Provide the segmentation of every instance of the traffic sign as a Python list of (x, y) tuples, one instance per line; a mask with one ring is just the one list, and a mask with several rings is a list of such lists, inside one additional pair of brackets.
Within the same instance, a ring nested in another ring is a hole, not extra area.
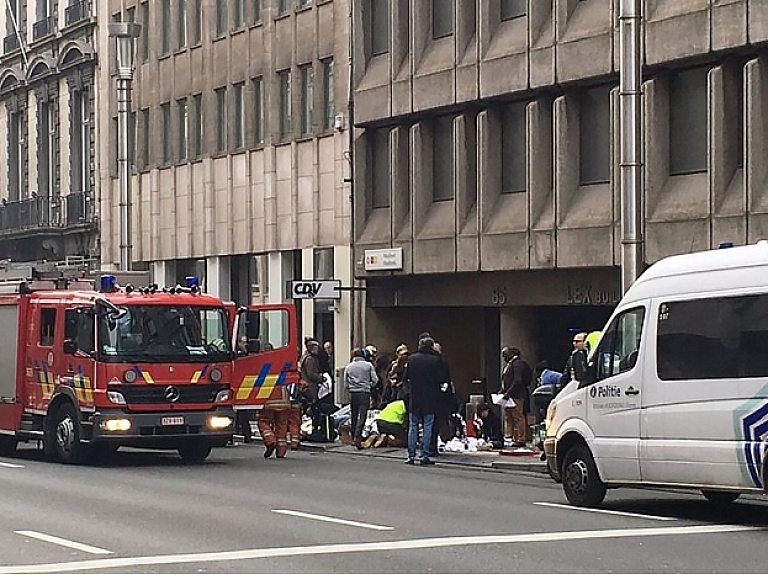
[(294, 299), (340, 299), (341, 295), (341, 280), (292, 280), (290, 290), (290, 296)]

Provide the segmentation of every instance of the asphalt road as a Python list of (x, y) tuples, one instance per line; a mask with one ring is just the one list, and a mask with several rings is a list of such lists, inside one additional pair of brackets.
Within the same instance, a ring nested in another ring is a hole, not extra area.
[(25, 448), (17, 458), (0, 458), (0, 573), (266, 573), (270, 572), (359, 573), (439, 572), (452, 573), (540, 572), (640, 572), (765, 572), (768, 561), (768, 502), (753, 498), (719, 510), (695, 494), (620, 489), (609, 494), (601, 513), (567, 507), (559, 485), (539, 474), (515, 474), (437, 466), (425, 468), (407, 466), (397, 461), (330, 453), (291, 452), (286, 460), (263, 460), (259, 444), (217, 449), (203, 465), (184, 465), (175, 453), (126, 451), (95, 467), (64, 466), (43, 461), (39, 453)]

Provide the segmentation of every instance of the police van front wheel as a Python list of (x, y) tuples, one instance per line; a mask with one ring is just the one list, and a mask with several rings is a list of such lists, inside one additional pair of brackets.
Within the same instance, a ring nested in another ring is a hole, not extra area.
[(565, 454), (561, 475), (564, 492), (569, 502), (573, 505), (585, 507), (593, 507), (599, 505), (603, 500), (606, 494), (606, 485), (601, 481), (593, 458), (588, 448), (583, 445), (573, 445)]

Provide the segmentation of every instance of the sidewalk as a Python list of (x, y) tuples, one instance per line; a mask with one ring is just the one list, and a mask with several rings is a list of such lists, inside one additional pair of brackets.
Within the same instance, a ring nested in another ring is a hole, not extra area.
[[(519, 472), (532, 472), (546, 475), (546, 463), (540, 459), (540, 454), (528, 455), (506, 455), (497, 451), (487, 452), (483, 451), (473, 452), (452, 452), (446, 451), (439, 454), (434, 460), (436, 464), (478, 469)], [(405, 462), (407, 455), (406, 448), (371, 448), (359, 450), (354, 446), (342, 444), (338, 440), (333, 443), (317, 443), (304, 441), (300, 445), (300, 450), (367, 457), (373, 457), (392, 460), (399, 463)], [(242, 443), (242, 436), (236, 436), (236, 443)], [(254, 438), (254, 442), (262, 443), (259, 438)]]

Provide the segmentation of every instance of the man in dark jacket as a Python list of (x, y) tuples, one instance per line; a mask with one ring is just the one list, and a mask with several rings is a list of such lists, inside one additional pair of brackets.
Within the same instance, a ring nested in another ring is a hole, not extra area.
[(573, 350), (567, 361), (562, 373), (559, 389), (564, 388), (573, 378), (580, 382), (584, 381), (584, 377), (586, 373), (588, 355), (586, 347), (586, 340), (588, 335), (586, 332), (576, 333), (573, 339)]
[(511, 436), (514, 448), (525, 446), (527, 428), (524, 407), (532, 380), (532, 371), (530, 365), (522, 358), (520, 349), (515, 347), (503, 347), (502, 352), (502, 357), (506, 363), (502, 372), (502, 389), (498, 392), (503, 394), (505, 399), (512, 399), (515, 403), (514, 407), (504, 407), (505, 436)]
[(435, 416), (440, 399), (440, 384), (450, 380), (445, 363), (434, 349), (434, 340), (426, 336), (419, 341), (418, 351), (410, 356), (405, 367), (404, 377), (410, 389), (410, 403), (408, 445), (408, 458), (406, 463), (411, 464), (415, 462), (419, 423), (423, 424), (423, 430), (421, 448), (421, 465), (432, 465), (433, 463), (429, 456)]

